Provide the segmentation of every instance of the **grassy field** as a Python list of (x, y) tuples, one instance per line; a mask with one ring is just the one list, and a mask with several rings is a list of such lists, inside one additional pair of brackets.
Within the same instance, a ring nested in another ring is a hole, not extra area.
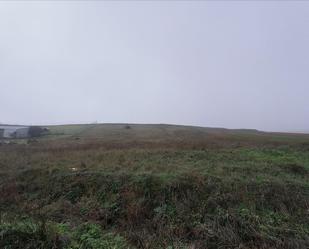
[(38, 139), (24, 140), (15, 140), (14, 143), (0, 146), (0, 248), (41, 248), (92, 249), (105, 248), (109, 249), (128, 248), (208, 249), (223, 248), (255, 249), (282, 248), (296, 249), (309, 248), (309, 135), (301, 134), (267, 133), (254, 130), (231, 130), (216, 128), (164, 125), (109, 124), (50, 126), (48, 135)]

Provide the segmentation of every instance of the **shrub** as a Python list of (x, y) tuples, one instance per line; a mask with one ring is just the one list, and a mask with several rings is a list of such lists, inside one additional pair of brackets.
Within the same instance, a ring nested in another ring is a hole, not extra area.
[(53, 249), (64, 248), (61, 242), (54, 233), (50, 233), (45, 230), (41, 225), (33, 222), (29, 220), (24, 220), (26, 221), (22, 221), (15, 223), (4, 223), (0, 225), (0, 248), (11, 249), (25, 249), (23, 248), (32, 249), (42, 249), (49, 248)]
[(108, 249), (128, 249), (130, 248), (126, 242), (125, 239), (118, 235), (111, 233), (103, 233), (99, 225), (89, 223), (85, 223), (80, 226), (75, 233), (74, 236), (75, 241), (72, 244), (68, 249), (103, 249), (101, 248)]
[(46, 133), (46, 129), (43, 128), (38, 126), (31, 126), (29, 129), (29, 136), (32, 137), (37, 137), (41, 136), (45, 131)]

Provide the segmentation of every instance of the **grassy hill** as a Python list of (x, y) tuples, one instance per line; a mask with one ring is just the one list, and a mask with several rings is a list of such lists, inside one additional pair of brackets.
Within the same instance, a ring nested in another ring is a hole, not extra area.
[(277, 133), (264, 132), (256, 130), (244, 129), (207, 128), (203, 127), (157, 124), (87, 124), (85, 125), (70, 125), (48, 126), (49, 130), (50, 130), (48, 138), (52, 139), (71, 138), (104, 142), (118, 142), (122, 143), (133, 142), (149, 142), (153, 144), (156, 143), (181, 142), (184, 144), (192, 143), (215, 144), (221, 147), (227, 144), (236, 143), (249, 143), (253, 145), (262, 144), (275, 144), (286, 143), (290, 144), (294, 142), (299, 143), (304, 142), (304, 143), (308, 142), (309, 134)]
[(201, 248), (309, 248), (309, 135), (301, 134), (267, 133), (254, 130), (230, 130), (226, 129), (168, 125), (108, 124), (93, 124), (89, 125), (75, 125), (49, 126), (49, 133), (44, 137), (15, 144), (0, 145), (0, 234), (0, 248), (42, 248)]

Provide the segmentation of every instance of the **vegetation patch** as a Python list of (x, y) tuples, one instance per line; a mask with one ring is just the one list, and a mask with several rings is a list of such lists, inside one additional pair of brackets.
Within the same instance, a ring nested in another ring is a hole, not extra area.
[[(203, 129), (195, 130), (192, 134), (187, 130), (172, 127), (156, 129), (141, 127), (133, 125), (128, 129), (123, 125), (110, 127), (113, 137), (109, 132), (105, 139), (93, 137), (94, 132), (107, 135), (106, 128), (92, 126), (88, 130), (84, 127), (51, 128), (51, 132), (64, 132), (62, 136), (54, 134), (38, 139), (36, 143), (8, 145), (0, 147), (0, 248), (56, 248), (75, 249), (98, 248), (197, 249), (236, 248), (249, 249), (271, 248), (276, 249), (309, 248), (309, 183), (308, 167), (309, 163), (309, 151), (302, 147), (306, 138), (250, 133), (249, 131), (238, 133), (210, 133), (204, 136)], [(121, 132), (126, 134), (121, 141), (116, 142)], [(159, 131), (164, 133), (164, 139), (159, 136)], [(214, 136), (220, 143), (214, 142)], [(156, 139), (151, 138), (154, 133)], [(73, 139), (78, 135), (79, 139)]]

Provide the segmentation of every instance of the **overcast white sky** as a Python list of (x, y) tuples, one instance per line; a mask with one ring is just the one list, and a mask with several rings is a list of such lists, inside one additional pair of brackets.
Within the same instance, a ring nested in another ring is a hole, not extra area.
[(103, 122), (167, 123), (236, 128), (252, 128), (277, 131), (309, 131), (309, 1), (218, 1), (166, 1), (119, 1), (115, 2), (101, 1), (75, 1), (57, 2), (20, 1), (10, 2), (0, 1), (0, 122), (18, 124), (50, 124)]

